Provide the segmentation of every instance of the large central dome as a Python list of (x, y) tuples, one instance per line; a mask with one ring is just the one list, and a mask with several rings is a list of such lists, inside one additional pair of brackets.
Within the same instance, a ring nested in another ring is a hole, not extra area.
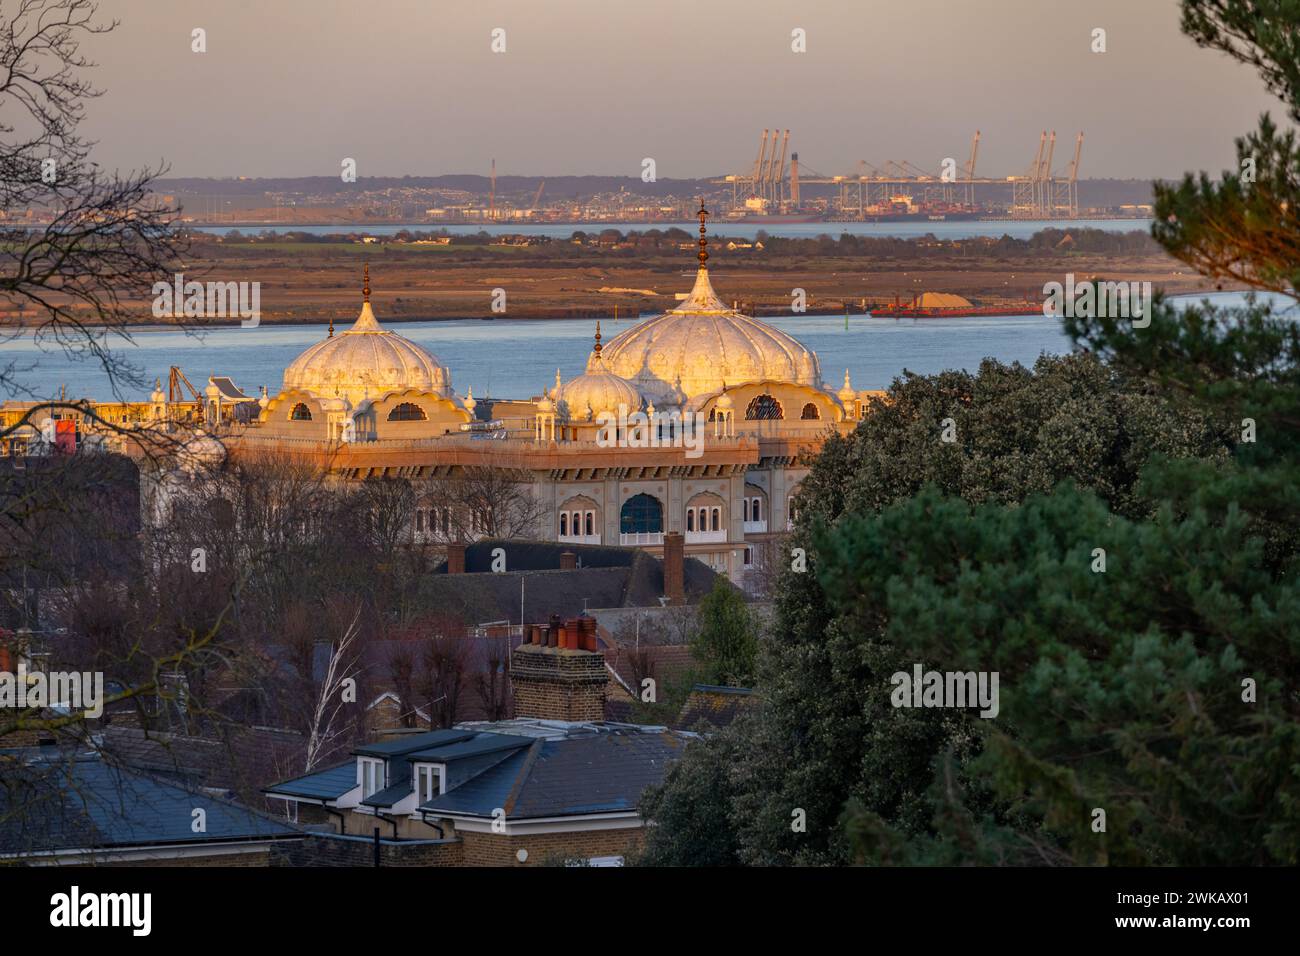
[(771, 380), (821, 388), (820, 369), (816, 354), (785, 333), (725, 306), (713, 291), (706, 267), (701, 266), (692, 292), (675, 309), (649, 319), (615, 337), (605, 348), (603, 356), (592, 356), (587, 367), (603, 360), (603, 368), (631, 382), (646, 397), (662, 404), (676, 404), (697, 396), (718, 391), (725, 385)]
[(450, 396), (451, 389), (450, 373), (434, 355), (407, 339), (380, 326), (369, 305), (368, 274), (361, 314), (352, 327), (338, 336), (331, 336), (304, 351), (284, 371), (284, 389), (302, 389), (323, 397), (343, 397), (355, 405), (365, 398), (376, 399), (389, 392), (410, 389)]

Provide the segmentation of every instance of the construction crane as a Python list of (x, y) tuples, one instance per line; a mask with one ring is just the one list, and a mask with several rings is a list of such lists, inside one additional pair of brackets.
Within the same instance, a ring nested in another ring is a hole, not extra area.
[(489, 209), (489, 218), (495, 221), (495, 196), (496, 182), (495, 159), (491, 158), (490, 188)]
[(545, 181), (543, 178), (533, 198), (531, 209), (532, 207), (534, 210), (538, 209), (545, 185)]
[(185, 401), (181, 387), (182, 383), (188, 388), (195, 401), (202, 404), (202, 400), (197, 391), (179, 367), (171, 365), (169, 373), (168, 398), (169, 404)]

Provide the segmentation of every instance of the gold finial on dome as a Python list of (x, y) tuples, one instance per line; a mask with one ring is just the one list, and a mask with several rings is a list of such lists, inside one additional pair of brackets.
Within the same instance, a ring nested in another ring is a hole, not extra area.
[(368, 303), (370, 300), (370, 294), (369, 273), (368, 262), (364, 264), (363, 295), (363, 300)]
[(709, 214), (704, 205), (702, 196), (700, 202), (700, 207), (697, 214), (700, 222), (699, 235), (700, 233), (699, 246), (700, 250), (697, 256), (701, 269), (706, 268), (708, 256), (707, 249), (706, 227), (705, 222)]
[(597, 319), (596, 326), (594, 351), (597, 356), (599, 356), (602, 350), (600, 325), (600, 321)]

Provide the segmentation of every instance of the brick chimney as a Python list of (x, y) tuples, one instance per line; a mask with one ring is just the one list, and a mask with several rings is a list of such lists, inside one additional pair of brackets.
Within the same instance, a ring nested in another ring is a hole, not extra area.
[(604, 655), (598, 652), (527, 643), (517, 646), (511, 653), (510, 674), (516, 717), (568, 721), (596, 721), (604, 719), (607, 676)]
[(572, 570), (576, 569), (576, 554), (571, 551), (565, 551), (560, 554), (560, 561), (559, 566), (561, 570)]
[(680, 605), (685, 603), (684, 590), (684, 536), (679, 532), (669, 532), (664, 535), (663, 570), (665, 596), (669, 599), (669, 604)]
[(466, 543), (461, 541), (447, 543), (447, 574), (465, 574)]

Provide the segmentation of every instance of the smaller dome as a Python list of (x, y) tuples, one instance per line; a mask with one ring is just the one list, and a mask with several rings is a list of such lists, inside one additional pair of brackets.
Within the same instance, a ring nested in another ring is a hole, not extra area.
[(639, 410), (643, 402), (640, 393), (625, 379), (609, 371), (603, 364), (600, 328), (598, 321), (595, 337), (595, 344), (592, 358), (585, 373), (559, 386), (556, 396), (557, 403), (563, 408), (570, 419), (590, 418), (603, 412), (618, 412), (622, 406), (631, 411)]
[(851, 385), (849, 372), (846, 368), (843, 387), (837, 392), (837, 396), (846, 407), (851, 403), (855, 401), (857, 396)]
[(218, 467), (226, 458), (226, 448), (220, 441), (205, 431), (200, 429), (177, 449), (176, 456), (181, 470), (191, 477), (210, 469)]
[(543, 394), (536, 404), (538, 411), (546, 413), (552, 412), (555, 408), (555, 404), (547, 395)]
[(150, 396), (150, 401), (155, 404), (164, 403), (167, 398), (166, 394), (162, 391), (160, 379), (156, 379), (155, 388)]
[(733, 401), (729, 394), (724, 391), (717, 400), (715, 404), (715, 408), (728, 409), (733, 408)]
[(467, 412), (469, 412), (472, 419), (477, 403), (472, 394), (472, 385), (468, 390), (466, 397), (462, 403)]

